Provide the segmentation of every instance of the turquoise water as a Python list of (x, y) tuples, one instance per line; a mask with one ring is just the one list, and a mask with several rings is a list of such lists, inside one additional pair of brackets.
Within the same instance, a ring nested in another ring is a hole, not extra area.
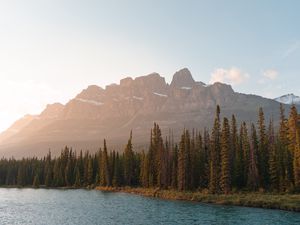
[(184, 225), (203, 224), (207, 225), (211, 224), (218, 225), (237, 224), (278, 225), (300, 224), (300, 213), (296, 213), (277, 210), (271, 210), (241, 207), (221, 206), (189, 202), (173, 201), (160, 200), (122, 193), (104, 193), (99, 191), (77, 190), (16, 189), (0, 189), (0, 225), (12, 225), (16, 224), (25, 225), (29, 224), (46, 225), (62, 225), (66, 224), (70, 225), (123, 224), (133, 225), (138, 224), (146, 224), (153, 225), (164, 224), (173, 225), (180, 224)]

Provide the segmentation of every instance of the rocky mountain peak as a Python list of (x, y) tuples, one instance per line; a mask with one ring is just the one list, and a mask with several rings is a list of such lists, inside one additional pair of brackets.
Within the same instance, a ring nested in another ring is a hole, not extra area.
[(77, 99), (94, 99), (95, 97), (98, 98), (103, 95), (104, 91), (104, 89), (96, 85), (92, 85), (88, 86), (88, 88), (84, 89), (81, 93), (76, 96)]
[(129, 86), (133, 83), (133, 79), (131, 77), (127, 77), (125, 78), (120, 80), (120, 85), (124, 87), (128, 87)]
[(145, 76), (137, 77), (134, 81), (135, 86), (137, 86), (141, 88), (153, 91), (166, 90), (167, 86), (166, 81), (165, 83), (165, 78), (160, 76), (158, 73), (152, 73), (150, 74)]
[(195, 81), (192, 76), (191, 72), (186, 68), (184, 68), (176, 72), (173, 76), (172, 82), (171, 83), (171, 87), (179, 87), (177, 88), (186, 87), (193, 87), (191, 86), (195, 85)]
[(223, 93), (221, 94), (223, 95), (233, 94), (234, 93), (234, 89), (233, 91), (232, 86), (224, 83), (219, 82), (215, 82), (214, 84), (209, 86), (209, 88), (210, 88), (215, 92)]

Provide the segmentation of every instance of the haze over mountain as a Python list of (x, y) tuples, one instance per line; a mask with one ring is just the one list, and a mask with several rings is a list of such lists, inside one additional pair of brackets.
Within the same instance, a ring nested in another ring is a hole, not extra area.
[[(102, 146), (102, 142), (105, 137), (110, 147), (122, 151), (131, 130), (133, 131), (135, 147), (139, 148), (147, 147), (150, 132), (153, 122), (157, 122), (162, 129), (164, 137), (168, 135), (171, 129), (176, 139), (184, 128), (192, 128), (201, 129), (212, 126), (215, 109), (218, 103), (221, 107), (221, 115), (229, 117), (234, 113), (239, 120), (256, 122), (258, 107), (263, 107), (267, 119), (273, 115), (276, 122), (279, 109), (279, 102), (258, 96), (239, 93), (235, 92), (230, 85), (217, 82), (212, 85), (207, 85), (202, 82), (194, 80), (189, 70), (185, 68), (174, 73), (173, 81), (169, 84), (157, 73), (153, 73), (133, 79), (129, 77), (122, 79), (119, 84), (108, 85), (105, 89), (95, 85), (89, 86), (65, 105), (57, 103), (50, 105), (39, 115), (34, 116), (28, 115), (17, 121), (8, 129), (0, 135), (0, 155), (21, 157), (34, 155), (42, 156), (50, 149), (56, 155), (66, 144), (78, 150), (83, 149), (95, 150)], [(287, 111), (290, 106), (286, 105)]]

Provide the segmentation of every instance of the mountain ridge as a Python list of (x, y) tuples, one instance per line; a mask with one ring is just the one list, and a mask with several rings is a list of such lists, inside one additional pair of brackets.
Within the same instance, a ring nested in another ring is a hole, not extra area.
[[(260, 96), (243, 94), (235, 92), (230, 85), (217, 82), (211, 85), (206, 85), (202, 82), (195, 81), (188, 69), (184, 68), (176, 72), (170, 84), (166, 83), (165, 78), (156, 73), (134, 78), (128, 77), (120, 80), (120, 84), (107, 85), (104, 89), (96, 85), (89, 86), (64, 105), (57, 103), (48, 106), (40, 115), (31, 117), (23, 126), (19, 126), (18, 132), (7, 135), (9, 129), (0, 135), (0, 155), (21, 157), (32, 155), (41, 156), (50, 149), (55, 154), (59, 152), (64, 145), (68, 145), (78, 149), (88, 149), (95, 152), (101, 145), (102, 141), (105, 137), (111, 147), (120, 150), (126, 142), (129, 132), (133, 130), (135, 147), (140, 148), (147, 148), (150, 130), (154, 122), (159, 123), (164, 135), (168, 135), (169, 130), (172, 129), (176, 138), (184, 128), (194, 128), (198, 129), (209, 128), (212, 124), (215, 108), (217, 104), (221, 106), (222, 116), (230, 117), (234, 113), (238, 119), (248, 122), (256, 122), (257, 116), (257, 111), (260, 106), (264, 108), (267, 119), (274, 115), (275, 119), (279, 111), (279, 103), (274, 100), (264, 98)], [(287, 111), (289, 106), (285, 105)]]

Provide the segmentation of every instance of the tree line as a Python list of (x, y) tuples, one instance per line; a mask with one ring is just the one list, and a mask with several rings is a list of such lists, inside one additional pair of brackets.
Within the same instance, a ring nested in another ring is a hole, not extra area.
[(291, 106), (288, 118), (285, 117), (284, 107), (280, 105), (280, 123), (275, 126), (272, 118), (266, 125), (263, 109), (259, 109), (257, 123), (248, 124), (244, 122), (238, 124), (234, 115), (229, 119), (225, 117), (221, 120), (220, 115), (220, 106), (217, 107), (213, 126), (211, 130), (205, 129), (201, 131), (184, 129), (179, 141), (175, 143), (172, 133), (164, 138), (158, 124), (154, 123), (154, 127), (151, 129), (149, 147), (148, 151), (134, 151), (132, 143), (132, 131), (123, 152), (109, 151), (105, 140), (102, 147), (95, 153), (81, 151), (77, 152), (68, 147), (64, 148), (59, 156), (53, 158), (50, 151), (44, 158), (24, 158), (20, 160), (1, 158), (0, 163), (0, 185), (10, 185), (39, 187), (42, 185), (46, 187), (80, 187), (109, 186), (116, 187), (129, 186), (152, 187), (164, 189), (174, 189), (181, 191), (205, 190), (213, 194), (226, 194), (237, 191), (255, 191), (259, 190), (277, 192), (300, 192), (300, 119), (295, 106)]

